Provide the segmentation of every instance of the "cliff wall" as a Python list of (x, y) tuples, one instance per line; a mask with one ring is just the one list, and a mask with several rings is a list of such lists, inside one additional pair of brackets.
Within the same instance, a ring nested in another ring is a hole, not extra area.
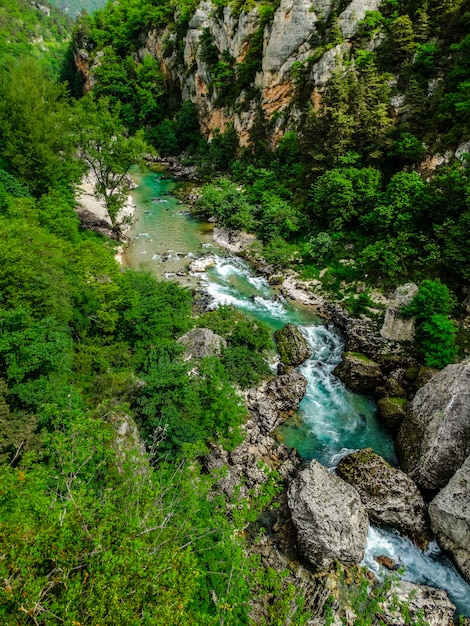
[[(149, 54), (157, 59), (167, 79), (179, 85), (183, 99), (189, 99), (196, 105), (200, 114), (201, 130), (209, 139), (216, 129), (223, 131), (227, 124), (233, 124), (242, 145), (248, 143), (250, 131), (258, 114), (271, 122), (270, 129), (274, 141), (295, 125), (301, 113), (298, 103), (299, 88), (318, 107), (322, 92), (335, 67), (347, 59), (352, 42), (367, 11), (376, 11), (381, 0), (353, 0), (341, 10), (333, 0), (281, 0), (277, 9), (266, 12), (266, 5), (258, 4), (248, 11), (235, 14), (230, 6), (220, 9), (209, 0), (202, 0), (192, 15), (186, 32), (182, 37), (174, 32), (173, 24), (163, 29), (151, 29), (141, 35), (141, 44), (135, 55), (141, 60)], [(93, 67), (88, 50), (78, 48), (76, 52), (77, 66), (86, 78), (86, 88), (93, 87)], [(98, 55), (94, 63), (100, 63)]]

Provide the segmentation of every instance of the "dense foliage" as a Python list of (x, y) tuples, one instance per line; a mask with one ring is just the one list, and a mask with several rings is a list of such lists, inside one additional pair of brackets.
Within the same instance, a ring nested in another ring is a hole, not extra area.
[[(196, 108), (181, 95), (152, 57), (138, 58), (142, 32), (168, 26), (166, 53), (182, 57), (181, 41), (197, 1), (177, 0), (114, 2), (77, 22), (73, 45), (96, 61), (94, 95), (71, 102), (82, 90), (63, 47), (71, 23), (45, 3), (5, 0), (0, 8), (0, 551), (0, 620), (5, 624), (249, 624), (250, 601), (265, 597), (270, 624), (306, 623), (300, 595), (282, 586), (282, 576), (267, 570), (246, 553), (242, 532), (276, 491), (276, 476), (271, 476), (263, 493), (233, 504), (215, 495), (218, 476), (203, 473), (198, 462), (209, 440), (230, 449), (240, 441), (246, 411), (239, 392), (271, 375), (266, 359), (272, 346), (268, 330), (228, 308), (192, 318), (190, 293), (172, 283), (160, 283), (151, 275), (118, 268), (111, 243), (81, 229), (74, 210), (76, 186), (85, 171), (84, 161), (96, 168), (97, 188), (115, 218), (124, 189), (108, 194), (150, 142), (163, 154), (184, 154), (210, 179), (215, 169), (224, 175), (203, 188), (198, 208), (227, 226), (257, 232), (265, 258), (280, 269), (294, 265), (314, 278), (325, 268), (324, 284), (337, 291), (357, 279), (387, 287), (412, 277), (422, 284), (407, 313), (416, 317), (419, 341), (427, 364), (440, 367), (455, 358), (453, 300), (447, 287), (470, 279), (470, 180), (466, 159), (451, 160), (430, 177), (418, 167), (429, 148), (453, 147), (468, 135), (468, 10), (451, 3), (417, 2), (411, 8), (394, 1), (366, 17), (347, 63), (334, 73), (318, 109), (310, 108), (304, 82), (314, 58), (292, 68), (301, 121), (274, 146), (271, 142), (272, 121), (256, 106), (251, 146), (241, 151), (233, 126), (215, 134), (210, 144), (201, 140)], [(218, 105), (227, 107), (242, 89), (249, 107), (257, 98), (253, 82), (261, 62), (263, 32), (278, 5), (278, 0), (258, 2), (216, 0), (218, 11), (230, 4), (235, 15), (256, 5), (260, 24), (241, 65), (216, 47), (207, 32), (200, 41)], [(228, 342), (219, 360), (209, 356), (196, 364), (184, 360), (178, 338), (196, 325), (213, 329)], [(389, 115), (390, 71), (399, 71), (409, 112), (396, 123)], [(337, 7), (319, 31), (318, 55), (338, 42)], [(437, 58), (444, 75), (432, 97), (422, 97), (434, 75)], [(371, 304), (366, 293), (350, 300), (350, 308), (358, 315)], [(387, 34), (383, 44), (371, 53), (367, 43), (382, 30)]]
[[(169, 624), (248, 624), (249, 600), (280, 588), (282, 580), (245, 553), (242, 531), (277, 489), (275, 476), (268, 480), (264, 493), (234, 507), (215, 494), (214, 485), (221, 475), (203, 475), (195, 458), (204, 452), (208, 439), (230, 448), (241, 440), (240, 428), (247, 411), (232, 383), (244, 388), (270, 375), (264, 357), (271, 346), (270, 332), (231, 310), (215, 312), (199, 322), (191, 317), (192, 295), (171, 282), (159, 283), (152, 275), (121, 270), (114, 259), (113, 244), (80, 228), (75, 211), (75, 187), (85, 170), (84, 159), (95, 168), (102, 193), (122, 175), (145, 147), (138, 132), (134, 137), (119, 118), (114, 103), (89, 97), (71, 105), (65, 86), (53, 81), (42, 60), (15, 52), (0, 68), (0, 495), (2, 515), (0, 521), (0, 621), (4, 624)], [(207, 358), (196, 364), (184, 361), (178, 337), (199, 323), (218, 328), (229, 342), (221, 359)], [(295, 593), (291, 588), (286, 600), (295, 614)]]

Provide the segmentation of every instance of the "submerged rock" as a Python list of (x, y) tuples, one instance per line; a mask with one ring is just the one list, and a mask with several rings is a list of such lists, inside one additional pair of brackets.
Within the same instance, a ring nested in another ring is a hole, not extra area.
[(194, 358), (204, 358), (210, 356), (220, 356), (222, 350), (227, 344), (226, 340), (209, 329), (203, 328), (195, 328), (178, 339), (178, 342), (185, 346), (186, 350), (184, 355), (185, 361)]
[(429, 513), (431, 521), (431, 527), (436, 536), (439, 543), (444, 549), (450, 552), (467, 581), (470, 582), (470, 456), (454, 475), (446, 486), (436, 496), (429, 506)]
[(393, 527), (408, 535), (420, 545), (425, 541), (426, 533), (426, 523), (425, 518), (426, 506), (420, 493), (413, 481), (402, 471), (391, 466), (370, 448), (366, 448), (348, 455), (339, 462), (336, 473), (344, 480), (355, 487), (372, 521)]
[(334, 369), (333, 374), (339, 378), (351, 390), (357, 392), (366, 392), (375, 389), (378, 385), (382, 383), (383, 375), (380, 365), (370, 359), (362, 354), (354, 352), (345, 352), (342, 356), (342, 362)]
[(276, 344), (280, 357), (281, 361), (284, 365), (291, 366), (297, 366), (301, 364), (313, 354), (307, 342), (295, 324), (288, 323), (281, 329), (275, 332), (275, 338)]
[(367, 513), (356, 490), (340, 478), (332, 474), (318, 462), (313, 461), (295, 477), (288, 489), (288, 503), (296, 530), (299, 550), (303, 557), (318, 571), (328, 569), (338, 560), (344, 563), (359, 563), (363, 557), (367, 541), (368, 521)]
[(398, 434), (397, 447), (403, 470), (422, 488), (431, 490), (443, 487), (470, 454), (470, 359), (461, 363), (447, 366), (418, 391)]

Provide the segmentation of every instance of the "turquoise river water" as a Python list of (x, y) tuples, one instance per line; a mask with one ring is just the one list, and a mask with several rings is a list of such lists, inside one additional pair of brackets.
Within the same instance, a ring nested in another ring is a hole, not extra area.
[[(307, 308), (289, 303), (271, 287), (264, 278), (256, 275), (242, 259), (228, 254), (214, 245), (212, 239), (212, 225), (193, 219), (172, 193), (176, 184), (162, 174), (149, 171), (135, 171), (133, 176), (139, 186), (133, 193), (136, 208), (136, 221), (129, 235), (131, 242), (125, 254), (125, 265), (150, 271), (160, 278), (173, 279), (184, 285), (202, 287), (212, 298), (212, 308), (222, 304), (231, 304), (251, 317), (267, 323), (273, 331), (289, 322), (297, 324), (312, 349), (313, 355), (298, 369), (308, 380), (307, 392), (295, 417), (280, 428), (277, 434), (287, 446), (296, 448), (305, 460), (316, 459), (333, 471), (341, 457), (357, 448), (370, 447), (393, 464), (396, 460), (392, 436), (377, 418), (375, 402), (370, 398), (349, 392), (331, 372), (340, 361), (344, 343), (341, 335), (333, 328), (327, 326)], [(442, 554), (435, 542), (424, 552), (395, 530), (370, 526), (364, 563), (380, 577), (384, 574), (373, 557), (388, 555), (402, 565), (404, 580), (444, 588), (463, 614), (470, 617), (470, 587), (460, 576), (449, 560)], [(200, 275), (183, 275), (191, 259), (208, 251), (215, 259), (215, 265)]]

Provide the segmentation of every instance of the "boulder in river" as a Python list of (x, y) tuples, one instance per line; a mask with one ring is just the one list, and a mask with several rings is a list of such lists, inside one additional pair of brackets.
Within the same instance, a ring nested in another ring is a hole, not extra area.
[(205, 272), (209, 268), (215, 266), (215, 259), (211, 256), (206, 256), (193, 260), (189, 265), (189, 271), (197, 273), (201, 273)]
[(405, 417), (410, 403), (406, 399), (399, 397), (386, 397), (378, 400), (377, 404), (380, 416), (390, 429), (394, 430), (399, 428)]
[(410, 409), (398, 432), (397, 447), (403, 470), (422, 488), (431, 490), (443, 487), (470, 454), (470, 359), (461, 363), (449, 365), (433, 377), (426, 385), (419, 389), (411, 404)]
[(339, 378), (349, 389), (355, 392), (364, 392), (371, 391), (383, 382), (383, 374), (380, 365), (370, 359), (364, 355), (356, 352), (345, 352), (342, 356), (342, 362), (334, 369), (333, 374)]
[(251, 415), (255, 417), (258, 424), (262, 432), (268, 434), (297, 410), (300, 402), (305, 394), (307, 383), (306, 377), (297, 372), (293, 372), (276, 377), (262, 386), (249, 390), (247, 396), (247, 406)]
[(431, 527), (440, 545), (450, 553), (459, 567), (466, 580), (470, 583), (470, 456), (454, 475), (449, 482), (436, 496), (429, 506), (429, 514), (431, 521)]
[(220, 356), (223, 347), (227, 345), (226, 340), (209, 329), (203, 328), (195, 328), (178, 339), (179, 344), (180, 343), (186, 348), (184, 357), (186, 361), (192, 358), (202, 358), (210, 356)]
[(350, 454), (343, 458), (339, 463), (337, 469), (337, 474), (344, 480), (355, 487), (368, 513), (371, 520), (379, 524), (391, 526), (408, 535), (419, 544), (425, 542), (426, 538), (425, 503), (418, 489), (411, 479), (402, 471), (393, 467), (369, 447)]
[(288, 504), (296, 531), (299, 551), (317, 572), (331, 568), (337, 560), (346, 563), (359, 563), (363, 557), (367, 541), (368, 519), (366, 510), (360, 499), (357, 491), (350, 485), (330, 472), (318, 462), (313, 461), (291, 481), (288, 491)]
[(284, 365), (291, 366), (297, 366), (301, 364), (313, 354), (305, 339), (295, 324), (288, 323), (281, 329), (275, 332), (275, 338), (276, 344), (280, 357), (281, 361)]

